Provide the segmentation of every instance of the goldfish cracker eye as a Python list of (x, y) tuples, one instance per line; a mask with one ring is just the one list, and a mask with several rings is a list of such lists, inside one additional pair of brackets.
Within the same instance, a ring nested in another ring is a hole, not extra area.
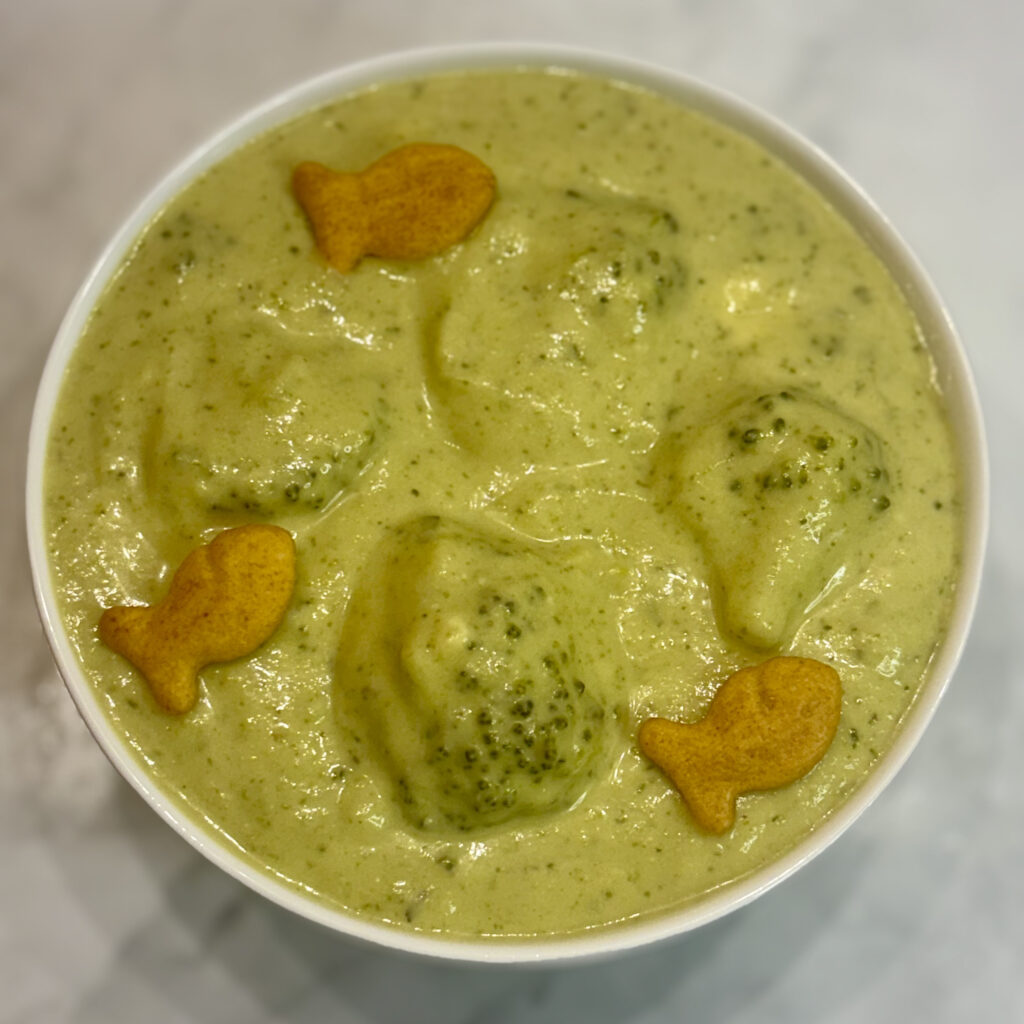
[(647, 719), (639, 728), (640, 751), (661, 769), (681, 794), (697, 823), (707, 832), (722, 833), (733, 827), (736, 799), (741, 793), (777, 788), (795, 781), (811, 770), (825, 754), (837, 731), (843, 695), (838, 674), (829, 666), (810, 658), (778, 657), (736, 672), (719, 688), (704, 719), (693, 725), (656, 718)]
[(208, 664), (233, 660), (252, 653), (270, 637), (281, 622), (294, 589), (295, 571), (294, 543), (290, 533), (276, 526), (253, 524), (223, 531), (209, 544), (192, 551), (176, 570), (165, 598), (150, 606), (116, 606), (103, 612), (99, 625), (100, 638), (114, 651), (124, 656), (145, 676), (159, 705), (173, 713), (187, 713), (198, 699), (197, 671)]
[(495, 197), (495, 175), (477, 157), (455, 146), (415, 142), (395, 149), (359, 173), (336, 172), (314, 161), (301, 162), (293, 172), (292, 189), (311, 222), (318, 248), (332, 266), (343, 273), (352, 270), (364, 255), (403, 260), (417, 260), (436, 255), (465, 238), (485, 215)]

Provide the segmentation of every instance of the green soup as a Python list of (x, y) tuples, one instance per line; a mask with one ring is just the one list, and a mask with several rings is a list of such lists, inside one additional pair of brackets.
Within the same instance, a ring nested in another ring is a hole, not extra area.
[[(753, 141), (644, 90), (569, 73), (510, 71), (447, 75), (365, 91), (303, 116), (249, 143), (189, 186), (148, 226), (98, 302), (69, 366), (51, 430), (45, 486), (50, 562), (72, 643), (112, 723), (183, 811), (264, 870), (333, 907), (397, 927), (457, 936), (568, 934), (675, 909), (769, 863), (822, 823), (856, 789), (891, 742), (918, 691), (946, 624), (958, 568), (959, 482), (929, 353), (902, 293), (867, 245), (812, 189)], [(841, 727), (823, 761), (794, 785), (741, 797), (735, 827), (722, 837), (701, 833), (665, 777), (637, 753), (636, 728), (650, 714), (694, 722), (731, 671), (779, 653), (818, 658), (839, 670), (844, 691)], [(161, 712), (137, 672), (97, 640), (98, 614), (111, 604), (153, 603), (186, 553), (227, 526), (256, 521), (287, 527), (298, 544), (298, 589), (281, 629), (251, 657), (202, 671), (200, 704), (181, 718)], [(468, 239), (434, 259), (408, 265), (366, 258), (347, 276), (326, 266), (288, 186), (291, 169), (303, 159), (355, 171), (410, 140), (455, 143), (485, 160), (499, 180), (495, 205)]]

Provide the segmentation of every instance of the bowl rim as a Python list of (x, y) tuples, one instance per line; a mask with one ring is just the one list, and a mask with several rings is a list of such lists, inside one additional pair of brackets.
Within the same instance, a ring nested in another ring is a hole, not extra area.
[[(989, 471), (981, 409), (967, 356), (950, 316), (918, 260), (887, 219), (854, 181), (825, 152), (771, 115), (727, 91), (670, 68), (601, 51), (561, 45), (507, 42), (425, 47), (385, 54), (326, 71), (277, 93), (236, 118), (191, 151), (138, 203), (109, 241), (72, 300), (56, 334), (39, 383), (28, 440), (25, 511), (33, 589), (43, 627), (62, 678), (85, 723), (112, 764), (159, 816), (209, 861), (272, 902), (347, 937), (379, 947), (446, 960), (499, 964), (552, 964), (610, 956), (691, 931), (750, 903), (825, 850), (864, 813), (902, 767), (932, 718), (960, 659), (978, 598), (989, 519)], [(430, 933), (407, 932), (334, 909), (244, 861), (224, 840), (196, 825), (149, 779), (137, 757), (109, 725), (99, 699), (79, 665), (62, 622), (48, 564), (43, 501), (44, 463), (50, 425), (68, 359), (100, 293), (149, 220), (185, 185), (244, 142), (302, 113), (369, 86), (445, 72), (516, 68), (556, 68), (613, 79), (653, 91), (738, 130), (767, 148), (827, 198), (880, 256), (909, 299), (928, 342), (951, 422), (963, 477), (962, 573), (948, 633), (934, 656), (929, 675), (902, 722), (894, 742), (853, 795), (782, 857), (674, 910), (573, 935), (547, 938), (450, 938)]]

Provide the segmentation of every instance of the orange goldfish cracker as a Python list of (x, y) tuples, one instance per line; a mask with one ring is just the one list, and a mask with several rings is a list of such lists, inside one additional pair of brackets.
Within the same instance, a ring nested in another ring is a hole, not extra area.
[(353, 173), (336, 172), (316, 162), (303, 162), (294, 169), (292, 181), (293, 192), (311, 222), (318, 248), (332, 266), (342, 272), (350, 271), (364, 255), (403, 260), (416, 260), (436, 255), (465, 238), (482, 219), (493, 201), (496, 181), (492, 171), (475, 156), (453, 145), (412, 143), (393, 150), (362, 171)]
[(736, 672), (718, 690), (704, 719), (695, 724), (683, 724), (659, 718), (650, 718), (640, 725), (639, 749), (664, 772), (683, 797), (697, 823), (708, 832), (723, 833), (734, 825), (736, 798), (744, 792), (781, 787), (802, 777), (821, 759), (837, 733), (842, 697), (839, 675), (830, 666), (808, 658), (778, 657)]
[(157, 702), (171, 713), (185, 713), (193, 707), (198, 697), (197, 672), (207, 664), (232, 660), (253, 652), (269, 638), (281, 622), (295, 586), (295, 550), (291, 533), (273, 525), (248, 525), (223, 531), (209, 544), (193, 550), (178, 567), (164, 600), (151, 606), (115, 607), (102, 612), (98, 629), (103, 642), (130, 661), (147, 679)]

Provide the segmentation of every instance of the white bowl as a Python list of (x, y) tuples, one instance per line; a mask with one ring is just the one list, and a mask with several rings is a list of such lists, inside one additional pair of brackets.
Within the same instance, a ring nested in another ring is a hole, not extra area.
[[(731, 96), (676, 73), (619, 58), (567, 48), (532, 45), (477, 45), (416, 51), (365, 61), (321, 76), (282, 93), (230, 125), (180, 163), (143, 201), (113, 238), (73, 300), (57, 334), (40, 383), (29, 440), (27, 487), (28, 540), (37, 603), (59, 670), (85, 722), (114, 766), (167, 823), (213, 863), (272, 901), (340, 933), (389, 948), (448, 959), (482, 962), (553, 963), (620, 952), (697, 928), (755, 899), (823, 851), (863, 813), (895, 775), (923, 734), (954, 671), (966, 639), (979, 588), (987, 528), (988, 474), (981, 415), (969, 366), (949, 316), (923, 270), (894, 229), (858, 187), (824, 154), (774, 119)], [(802, 175), (856, 227), (901, 285), (926, 334), (953, 427), (964, 487), (963, 564), (949, 631), (934, 658), (930, 673), (891, 747), (852, 797), (786, 855), (744, 878), (674, 912), (633, 924), (560, 939), (511, 942), (447, 940), (436, 936), (402, 932), (333, 910), (255, 869), (187, 818), (156, 786), (109, 723), (74, 654), (61, 619), (47, 563), (43, 516), (43, 468), (49, 428), (65, 367), (94, 304), (139, 233), (154, 215), (191, 180), (249, 139), (306, 110), (371, 84), (453, 70), (519, 66), (560, 66), (633, 83), (666, 95), (752, 137)]]

